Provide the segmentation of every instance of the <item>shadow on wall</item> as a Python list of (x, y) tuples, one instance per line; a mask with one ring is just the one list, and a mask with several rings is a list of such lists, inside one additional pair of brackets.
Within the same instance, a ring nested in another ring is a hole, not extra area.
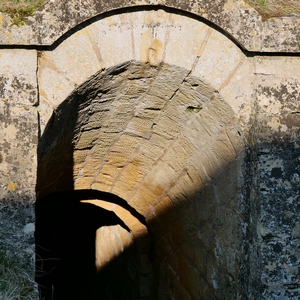
[[(121, 227), (128, 232), (131, 231), (127, 226), (115, 213), (92, 204), (80, 202), (84, 200), (99, 199), (118, 205), (126, 210), (142, 224), (146, 225), (145, 217), (141, 215), (124, 200), (117, 196), (112, 194), (95, 190), (74, 190), (73, 173), (73, 135), (76, 128), (78, 110), (82, 102), (86, 103), (89, 99), (85, 94), (75, 95), (76, 102), (73, 98), (65, 100), (53, 114), (46, 127), (44, 133), (40, 138), (38, 149), (38, 163), (35, 240), (36, 244), (36, 281), (39, 286), (41, 298), (45, 300), (70, 299), (129, 299), (140, 299), (141, 294), (149, 294), (149, 285), (142, 292), (139, 285), (140, 275), (143, 270), (136, 258), (146, 255), (148, 261), (146, 265), (148, 266), (153, 257), (149, 236), (139, 235), (133, 239), (133, 243), (129, 246), (125, 247), (121, 255), (111, 260), (108, 265), (104, 265), (100, 270), (96, 270), (95, 257), (96, 246), (95, 242), (97, 230), (104, 227)], [(146, 249), (141, 249), (140, 244), (146, 245)]]
[[(74, 162), (75, 145), (79, 150), (76, 154), (85, 153), (93, 148), (95, 139), (92, 133), (99, 135), (100, 128), (104, 127), (98, 114), (92, 115), (92, 109), (109, 120), (116, 111), (120, 111), (120, 117), (127, 116), (125, 108), (132, 113), (131, 101), (141, 102), (136, 96), (137, 91), (148, 93), (148, 83), (141, 85), (149, 70), (148, 78), (155, 77), (157, 90), (163, 91), (172, 98), (175, 92), (165, 85), (165, 76), (160, 77), (148, 66), (132, 65), (132, 76), (128, 79), (134, 86), (121, 86), (123, 74), (129, 67), (130, 62), (116, 67), (102, 77), (97, 74), (81, 86), (56, 109), (39, 141), (38, 158), (36, 217), (36, 251), (37, 280), (45, 299), (129, 299), (236, 299), (247, 296), (249, 261), (248, 253), (249, 231), (249, 213), (248, 198), (242, 193), (244, 155), (231, 148), (224, 149), (228, 152), (232, 151), (235, 155), (227, 155), (234, 160), (222, 162), (223, 156), (213, 166), (207, 165), (212, 171), (206, 178), (198, 178), (199, 185), (194, 183), (188, 192), (185, 181), (181, 181), (179, 191), (187, 191), (173, 197), (166, 197), (152, 206), (153, 210), (147, 216), (147, 226), (151, 231), (151, 235), (143, 233), (133, 238), (133, 243), (97, 273), (95, 265), (95, 235), (97, 228), (119, 224), (126, 229), (125, 220), (117, 218), (114, 214), (103, 209), (80, 201), (86, 199), (99, 199), (118, 204), (128, 211), (144, 225), (146, 219), (135, 211), (141, 209), (141, 202), (148, 200), (146, 196), (133, 208), (126, 201), (112, 194), (101, 191), (74, 191), (74, 173), (79, 164)], [(198, 82), (188, 83), (182, 90), (189, 103), (195, 101), (203, 102), (207, 107), (209, 121), (213, 128), (205, 128), (201, 143), (206, 144), (205, 138), (219, 129), (218, 117), (227, 119), (224, 126), (228, 124), (232, 125), (225, 106), (217, 99), (212, 97), (211, 90), (207, 87), (197, 94)], [(201, 109), (196, 105), (191, 107), (193, 112), (186, 111), (185, 103), (179, 101), (178, 110), (174, 110), (173, 102), (149, 94), (150, 104), (146, 103), (145, 112), (152, 123), (152, 116), (160, 113), (166, 103), (171, 103), (161, 120), (176, 119), (181, 114), (183, 122), (187, 122), (185, 134), (193, 133), (198, 141), (197, 133), (194, 127), (198, 125), (198, 114)], [(116, 128), (106, 127), (103, 132), (113, 130), (121, 132), (108, 132), (121, 136), (125, 121), (116, 119)], [(150, 130), (165, 132), (167, 139), (171, 139), (167, 128), (161, 124), (153, 124)], [(185, 74), (177, 69), (180, 75), (171, 87), (177, 91)], [(155, 261), (150, 260), (153, 252), (149, 244), (149, 236), (153, 240), (155, 248)], [(118, 97), (114, 109), (110, 111), (113, 97)], [(189, 89), (195, 89), (196, 101), (189, 93)], [(120, 86), (128, 94), (120, 95)], [(128, 129), (132, 131), (139, 127), (135, 124)], [(148, 122), (140, 126), (146, 131)], [(128, 145), (121, 144), (121, 153)], [(240, 139), (237, 129), (234, 133)], [(166, 76), (175, 75), (171, 71)], [(196, 179), (198, 169), (194, 169)], [(108, 86), (111, 81), (116, 85)], [(101, 152), (96, 154), (102, 159)], [(196, 158), (200, 157), (196, 149)], [(134, 135), (130, 131), (127, 136)], [(83, 123), (85, 127), (81, 134)], [(193, 166), (189, 161), (191, 170)], [(115, 167), (108, 164), (109, 168)]]

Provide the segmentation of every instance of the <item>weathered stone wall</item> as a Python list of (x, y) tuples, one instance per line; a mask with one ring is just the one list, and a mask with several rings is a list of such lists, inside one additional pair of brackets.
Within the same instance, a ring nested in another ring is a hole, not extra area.
[[(287, 53), (299, 51), (297, 25), (300, 19), (293, 17), (263, 21), (256, 11), (241, 1), (207, 1), (195, 4), (183, 1), (149, 2), (88, 1), (79, 7), (77, 1), (56, 1), (48, 1), (23, 27), (10, 26), (9, 18), (3, 14), (0, 55), (1, 75), (1, 102), (0, 179), (2, 199), (33, 201), (35, 186), (39, 198), (56, 191), (91, 188), (120, 196), (147, 219), (148, 229), (121, 207), (92, 199), (87, 201), (113, 211), (130, 227), (131, 234), (119, 227), (101, 228), (96, 232), (96, 264), (106, 293), (124, 299), (248, 299), (299, 299), (298, 266), (299, 247), (298, 150), (299, 121), (298, 88), (299, 84), (298, 57)], [(113, 277), (119, 264), (125, 272), (118, 270), (118, 278)], [(78, 243), (74, 234), (74, 247)], [(116, 288), (120, 284), (124, 290)]]
[(11, 49), (9, 50), (1, 50), (1, 57), (0, 61), (1, 67), (1, 91), (0, 114), (1, 118), (0, 161), (0, 171), (1, 185), (0, 198), (4, 199), (8, 198), (30, 200), (35, 198), (36, 166), (36, 149), (38, 141), (38, 126), (37, 111), (34, 106), (37, 101), (37, 81), (36, 77), (37, 61), (37, 52), (34, 50), (21, 50)]
[(298, 281), (299, 273), (299, 156), (299, 85), (300, 73), (298, 69), (299, 57), (261, 57), (256, 58), (256, 90), (257, 100), (256, 121), (255, 168), (256, 174), (254, 186), (256, 190), (253, 199), (257, 206), (257, 245), (260, 257), (254, 259), (260, 262), (260, 279), (263, 287), (261, 291), (264, 299), (299, 299), (299, 285)]

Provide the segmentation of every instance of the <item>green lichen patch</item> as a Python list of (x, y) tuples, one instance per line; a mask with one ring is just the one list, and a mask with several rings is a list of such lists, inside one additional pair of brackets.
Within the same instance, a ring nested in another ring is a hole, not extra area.
[(47, 0), (3, 0), (5, 1), (0, 1), (0, 11), (5, 13), (9, 15), (12, 21), (12, 24), (19, 26), (24, 25), (26, 22), (26, 18), (34, 14), (39, 7), (44, 4)]
[(300, 4), (299, 0), (246, 0), (246, 2), (256, 9), (262, 16), (265, 20), (266, 19), (273, 17), (279, 17), (288, 15), (293, 14), (300, 14)]

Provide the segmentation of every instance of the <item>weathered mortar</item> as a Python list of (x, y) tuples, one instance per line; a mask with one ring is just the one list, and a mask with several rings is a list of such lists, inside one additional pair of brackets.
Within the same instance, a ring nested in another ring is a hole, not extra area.
[[(46, 134), (39, 142), (38, 193), (67, 189), (92, 188), (111, 192), (121, 196), (146, 217), (154, 234), (156, 261), (149, 264), (147, 242), (140, 242), (132, 250), (130, 242), (141, 226), (123, 211), (110, 205), (104, 207), (117, 212), (133, 229), (133, 236), (117, 228), (98, 230), (98, 266), (129, 245), (129, 255), (118, 254), (125, 267), (133, 268), (129, 274), (138, 274), (139, 288), (132, 290), (135, 298), (146, 299), (156, 294), (159, 299), (263, 299), (299, 299), (298, 267), (299, 223), (298, 174), (298, 147), (299, 125), (298, 114), (299, 58), (277, 53), (299, 52), (298, 18), (276, 18), (263, 22), (258, 14), (242, 1), (207, 1), (196, 3), (182, 1), (150, 2), (95, 2), (91, 0), (79, 9), (77, 1), (49, 1), (22, 27), (9, 26), (9, 18), (3, 14), (1, 43), (11, 47), (0, 49), (3, 87), (1, 97), (2, 139), (0, 153), (1, 197), (13, 199), (26, 198), (33, 200), (36, 168), (36, 152), (38, 133)], [(31, 45), (41, 51), (14, 48), (14, 44)], [(274, 56), (259, 54), (250, 51), (274, 52)], [(123, 66), (123, 71), (113, 71), (117, 64)], [(138, 5), (135, 9), (113, 10)], [(140, 237), (148, 237), (143, 228)], [(237, 45), (227, 38), (228, 33)], [(53, 43), (53, 47), (39, 48)], [(69, 33), (56, 41), (71, 28)], [(238, 46), (246, 49), (243, 53)]]

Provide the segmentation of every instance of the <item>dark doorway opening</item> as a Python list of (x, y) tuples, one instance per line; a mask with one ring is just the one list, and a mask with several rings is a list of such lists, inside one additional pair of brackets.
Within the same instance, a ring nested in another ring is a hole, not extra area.
[(95, 199), (98, 194), (110, 197), (109, 201), (122, 202), (125, 207), (142, 222), (146, 223), (144, 217), (140, 215), (123, 200), (112, 194), (89, 190), (58, 192), (37, 200), (36, 205), (36, 281), (39, 286), (41, 299), (47, 300), (68, 299), (139, 299), (139, 288), (136, 284), (139, 280), (140, 273), (137, 261), (138, 251), (134, 244), (123, 251), (124, 252), (103, 268), (97, 271), (95, 263), (95, 248), (96, 230), (104, 226), (122, 226), (125, 230), (130, 231), (126, 224), (113, 212), (89, 203), (80, 202), (91, 197)]

